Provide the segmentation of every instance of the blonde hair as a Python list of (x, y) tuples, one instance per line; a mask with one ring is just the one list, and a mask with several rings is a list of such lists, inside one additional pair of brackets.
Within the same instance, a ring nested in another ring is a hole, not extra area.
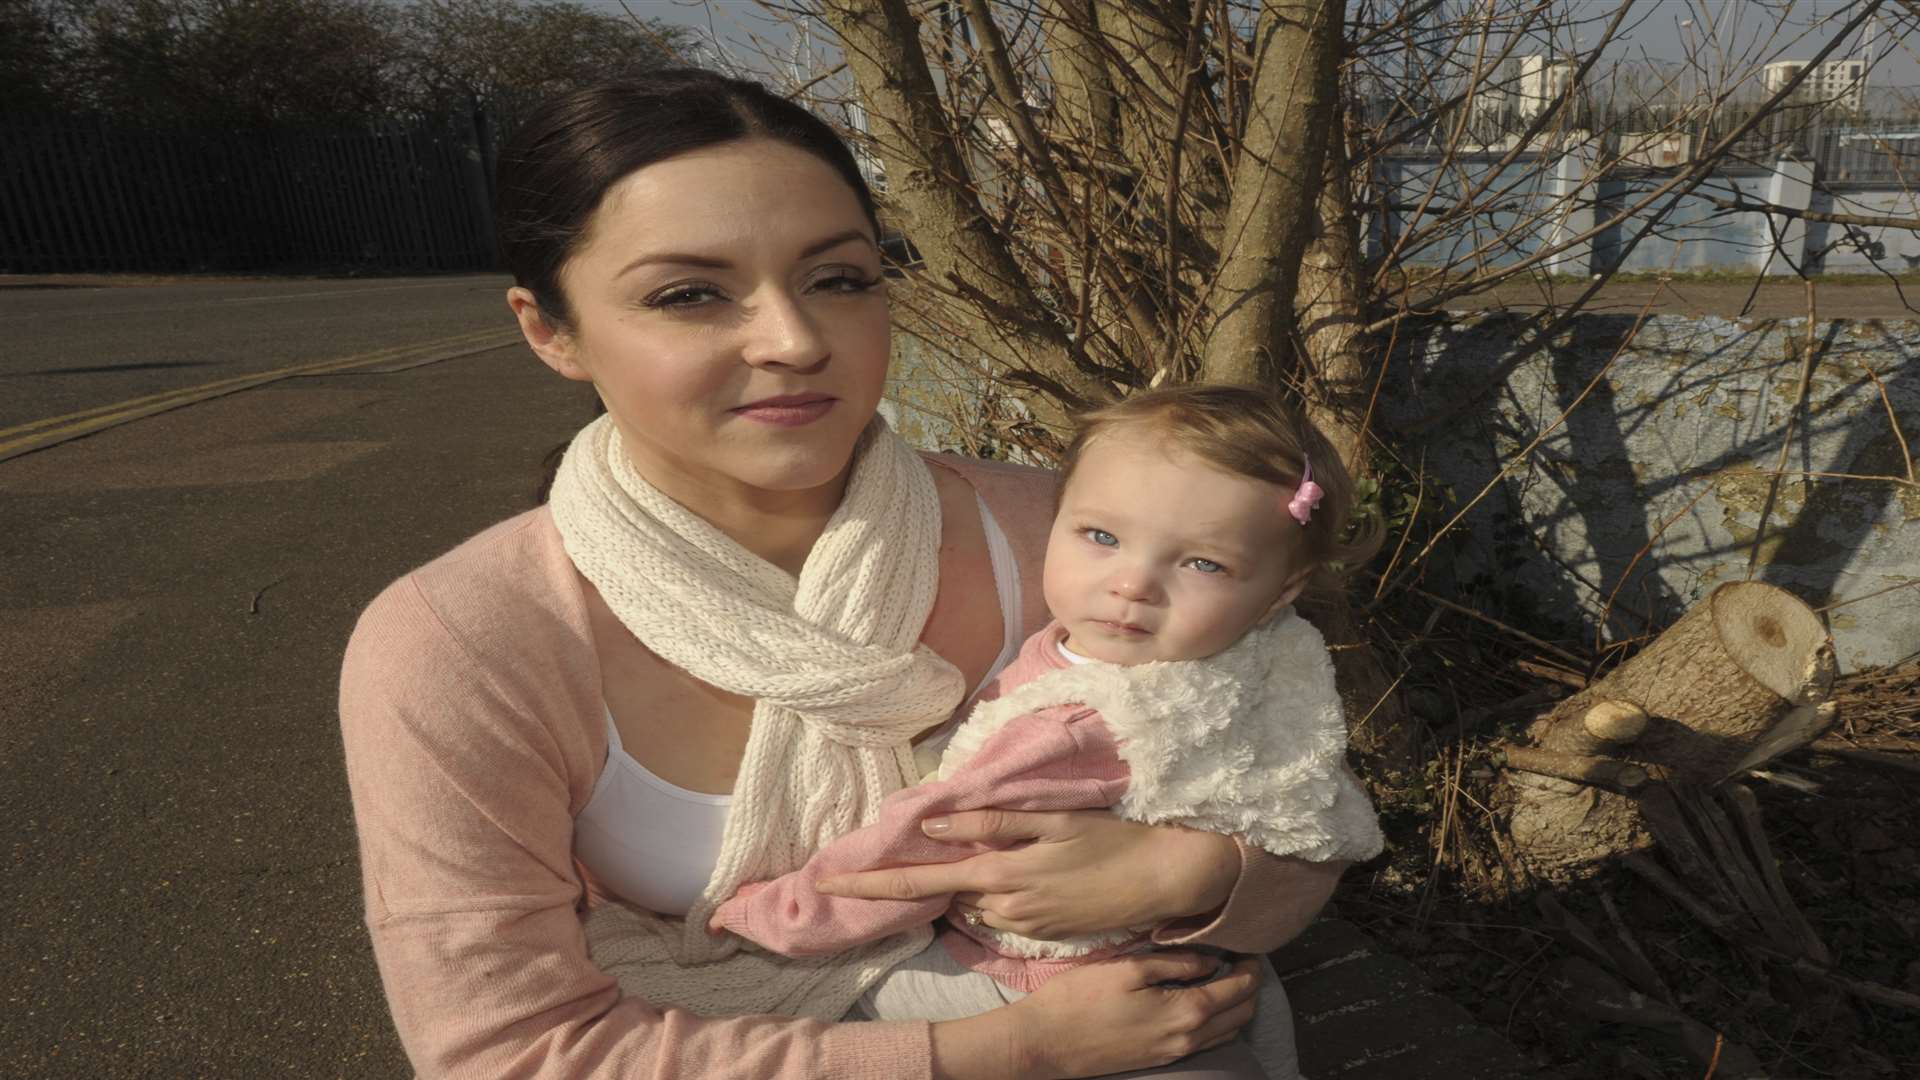
[[(1206, 463), (1224, 471), (1296, 490), (1306, 464), (1311, 462), (1313, 480), (1325, 493), (1305, 526), (1305, 556), (1310, 567), (1336, 563), (1349, 570), (1361, 565), (1379, 549), (1384, 531), (1374, 515), (1355, 515), (1354, 484), (1339, 456), (1322, 433), (1272, 393), (1244, 386), (1201, 384), (1155, 388), (1076, 416), (1076, 433), (1062, 461), (1063, 491), (1090, 443), (1123, 427), (1144, 427)], [(1284, 503), (1275, 503), (1275, 514), (1287, 514)]]

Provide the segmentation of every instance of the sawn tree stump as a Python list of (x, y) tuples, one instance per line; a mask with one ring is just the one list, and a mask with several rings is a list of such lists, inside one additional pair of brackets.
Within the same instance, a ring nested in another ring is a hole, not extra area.
[(1633, 657), (1535, 722), (1528, 733), (1533, 745), (1510, 750), (1506, 778), (1512, 799), (1508, 829), (1515, 851), (1535, 875), (1559, 882), (1577, 877), (1601, 861), (1649, 846), (1649, 834), (1632, 791), (1654, 780), (1712, 787), (1816, 738), (1834, 719), (1830, 695), (1837, 668), (1831, 640), (1817, 615), (1793, 594), (1769, 585), (1752, 582), (1723, 584)]

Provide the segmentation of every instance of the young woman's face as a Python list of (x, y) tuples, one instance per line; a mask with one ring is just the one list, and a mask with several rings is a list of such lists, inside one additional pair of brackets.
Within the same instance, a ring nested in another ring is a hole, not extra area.
[(837, 482), (882, 395), (890, 348), (889, 317), (877, 240), (853, 190), (826, 162), (779, 141), (753, 139), (710, 147), (646, 166), (608, 190), (581, 247), (563, 268), (560, 282), (574, 312), (571, 329), (535, 345), (543, 360), (570, 377), (591, 380), (617, 425), (637, 471), (680, 499), (703, 490), (804, 492)]
[(1070, 649), (1094, 659), (1123, 664), (1199, 659), (1222, 651), (1294, 598), (1302, 583), (1300, 526), (1286, 512), (1287, 489), (1213, 468), (1151, 433), (1121, 429), (1090, 441), (1061, 497), (1045, 560), (1043, 586), (1050, 612), (1066, 627)]

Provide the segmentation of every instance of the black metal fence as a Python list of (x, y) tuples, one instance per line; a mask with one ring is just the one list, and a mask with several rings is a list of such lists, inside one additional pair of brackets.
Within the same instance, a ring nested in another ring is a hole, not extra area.
[(234, 131), (127, 129), (96, 121), (61, 118), (0, 118), (0, 272), (331, 270), (451, 271), (489, 269), (495, 261), (490, 215), (490, 136), (484, 119), (463, 117), (347, 131), (278, 130)]
[[(1817, 183), (1824, 188), (1888, 187), (1920, 193), (1920, 114), (1865, 116), (1817, 104), (1790, 101), (1755, 117), (1757, 105), (1732, 106), (1709, 113), (1678, 105), (1609, 109), (1578, 103), (1563, 117), (1552, 117), (1533, 140), (1548, 150), (1590, 138), (1597, 142), (1600, 157), (1626, 167), (1677, 168), (1732, 137), (1726, 156), (1727, 169), (1767, 168), (1780, 159), (1814, 163)], [(1538, 112), (1527, 112), (1514, 100), (1503, 98), (1469, 111), (1455, 153), (1503, 152), (1528, 131)], [(1361, 111), (1375, 122), (1386, 123), (1391, 133), (1387, 156), (1421, 158), (1437, 153), (1455, 140), (1455, 113), (1443, 109), (1437, 122), (1393, 128), (1395, 102), (1370, 100), (1360, 104)]]

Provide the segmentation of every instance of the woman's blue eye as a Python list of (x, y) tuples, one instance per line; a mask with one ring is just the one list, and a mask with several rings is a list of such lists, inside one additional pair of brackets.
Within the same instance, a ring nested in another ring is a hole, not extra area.
[(1211, 574), (1222, 573), (1226, 571), (1226, 566), (1205, 558), (1195, 558), (1189, 561), (1193, 568), (1203, 573)]
[(1106, 531), (1095, 527), (1083, 530), (1085, 536), (1092, 542), (1099, 545), (1112, 547), (1118, 544), (1117, 537)]

